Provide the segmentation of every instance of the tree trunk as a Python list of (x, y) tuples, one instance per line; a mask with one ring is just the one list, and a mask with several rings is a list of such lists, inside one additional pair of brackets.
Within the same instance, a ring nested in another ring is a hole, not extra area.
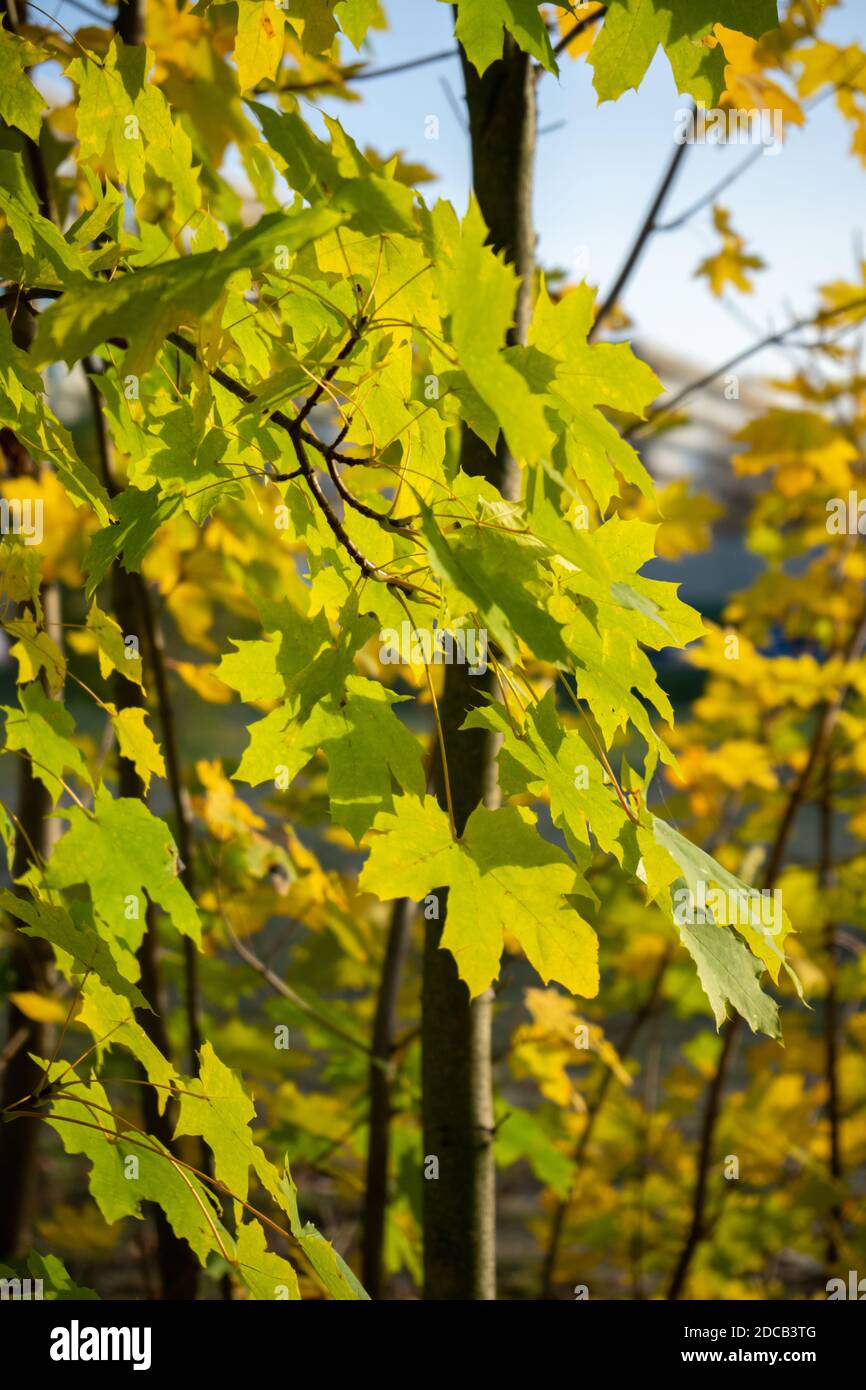
[(388, 1173), (390, 1142), (391, 1098), (393, 1078), (392, 1057), (400, 981), (409, 944), (415, 905), (407, 899), (400, 899), (393, 907), (375, 1013), (369, 1074), (369, 1133), (364, 1202), (362, 1256), (362, 1282), (371, 1299), (381, 1299), (383, 1290), (383, 1255), (388, 1202)]
[[(423, 1194), (424, 1246), (424, 1298), (432, 1300), (495, 1300), (495, 1186), (491, 1050), (492, 990), (472, 1003), (451, 954), (440, 949), (448, 896), (438, 893), (439, 919), (426, 921), (422, 997), (422, 1072), (425, 1175)], [(535, 76), (532, 62), (508, 37), (503, 57), (480, 78), (461, 52), (471, 136), (474, 190), (490, 233), (490, 242), (517, 270), (521, 281), (512, 341), (525, 342), (532, 309), (535, 240), (532, 219), (532, 178), (535, 137)], [(493, 692), (492, 675), (471, 676), (464, 666), (449, 665), (440, 706), (446, 757), (451, 772), (455, 822), (459, 834), (477, 804), (497, 805), (496, 740), (482, 730), (460, 731), (467, 714)], [(518, 468), (501, 442), (495, 456), (468, 430), (464, 435), (461, 464), (465, 472), (486, 478), (511, 500), (521, 495)], [(433, 782), (440, 804), (445, 804), (444, 772), (437, 752)], [(427, 1175), (427, 1159), (438, 1158), (438, 1177)]]
[(126, 45), (137, 45), (144, 42), (144, 20), (142, 0), (119, 0), (114, 23), (114, 30)]

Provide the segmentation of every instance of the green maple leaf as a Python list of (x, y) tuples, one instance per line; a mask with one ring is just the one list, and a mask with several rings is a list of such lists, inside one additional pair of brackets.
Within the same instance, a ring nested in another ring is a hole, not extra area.
[[(47, 1122), (58, 1134), (67, 1153), (83, 1155), (90, 1161), (88, 1180), (91, 1193), (107, 1223), (111, 1224), (124, 1217), (138, 1215), (141, 1196), (138, 1184), (127, 1180), (124, 1174), (122, 1156), (117, 1143), (118, 1130), (108, 1095), (100, 1082), (93, 1080), (75, 1085), (70, 1098), (60, 1096), (53, 1100)], [(66, 1063), (55, 1063), (48, 1072), (51, 1080), (64, 1073)], [(74, 1072), (63, 1077), (66, 1086), (74, 1077)]]
[(88, 577), (86, 591), (88, 596), (92, 595), (115, 561), (122, 559), (123, 566), (130, 572), (140, 572), (144, 558), (159, 528), (178, 511), (181, 500), (177, 494), (162, 498), (157, 488), (147, 492), (129, 486), (116, 500), (114, 505), (118, 520), (93, 535), (87, 554), (84, 567)]
[(28, 190), (25, 201), (0, 188), (0, 207), (21, 255), (21, 267), (10, 264), (7, 251), (5, 255), (3, 269), (8, 274), (20, 271), (15, 277), (21, 281), (51, 286), (85, 287), (91, 282), (81, 250), (68, 242), (55, 225), (40, 213)]
[(359, 49), (370, 28), (382, 29), (386, 28), (386, 19), (382, 6), (381, 0), (339, 0), (334, 11), (334, 16), (342, 31), (355, 47)]
[(415, 226), (413, 189), (392, 177), (387, 177), (372, 167), (337, 121), (327, 118), (326, 123), (332, 136), (331, 144), (316, 137), (298, 112), (275, 112), (261, 103), (249, 102), (272, 149), (285, 161), (287, 177), (291, 187), (309, 199), (327, 198), (331, 206), (346, 214), (350, 226), (373, 237), (386, 233), (413, 233)]
[(142, 1065), (150, 1082), (154, 1085), (157, 1103), (160, 1113), (164, 1112), (172, 1085), (179, 1081), (178, 1074), (169, 1060), (165, 1058), (134, 1017), (128, 999), (118, 995), (100, 979), (91, 974), (82, 987), (80, 1006), (76, 1015), (77, 1022), (88, 1028), (99, 1045), (98, 1051), (118, 1046), (125, 1047)]
[(577, 477), (586, 482), (602, 513), (617, 489), (614, 469), (647, 495), (653, 485), (635, 450), (602, 411), (606, 409), (643, 419), (650, 404), (662, 392), (662, 385), (650, 367), (634, 355), (629, 343), (589, 344), (588, 335), (593, 321), (595, 293), (590, 286), (581, 283), (555, 304), (542, 283), (529, 333), (529, 356), (522, 350), (510, 350), (510, 359), (526, 374), (535, 377), (536, 386), (559, 416), (565, 429), (565, 454)]
[(102, 525), (107, 525), (113, 514), (112, 505), (104, 488), (90, 468), (79, 458), (71, 436), (60, 424), (41, 398), (43, 383), (28, 354), (13, 343), (9, 319), (4, 315), (0, 317), (0, 424), (13, 430), (18, 441), (34, 458), (44, 458), (52, 463), (73, 504), (87, 503), (93, 510)]
[(255, 1171), (260, 1182), (281, 1209), (289, 1216), (290, 1230), (331, 1297), (338, 1301), (368, 1300), (368, 1295), (346, 1262), (311, 1222), (302, 1223), (299, 1212), (297, 1190), (286, 1159), (281, 1173), (268, 1160), (260, 1148), (255, 1149)]
[(4, 890), (0, 895), (0, 907), (27, 925), (19, 928), (24, 934), (42, 938), (70, 957), (72, 964), (72, 973), (94, 975), (106, 985), (115, 996), (120, 995), (136, 1008), (150, 1008), (138, 987), (121, 974), (108, 947), (92, 927), (87, 925), (80, 914), (81, 920), (75, 920), (66, 909), (37, 899), (29, 900)]
[(503, 706), (494, 705), (474, 711), (465, 721), (464, 728), (487, 727), (499, 734), (503, 740), (499, 758), (501, 788), (505, 796), (527, 792), (537, 796), (548, 790), (553, 823), (571, 834), (578, 843), (590, 845), (589, 829), (601, 848), (623, 862), (623, 848), (618, 839), (629, 820), (610, 786), (603, 782), (601, 764), (578, 732), (564, 729), (556, 708), (555, 692), (551, 689), (539, 703), (528, 710), (522, 736), (518, 736), (509, 723)]
[[(455, 617), (472, 613), (510, 661), (518, 658), (517, 637), (523, 640), (539, 659), (568, 667), (570, 659), (560, 623), (547, 610), (553, 587), (546, 567), (547, 551), (535, 538), (504, 528), (484, 526), (484, 514), (477, 525), (460, 521), (460, 527), (444, 534), (431, 511), (422, 505), (423, 528), (432, 570), (445, 582), (449, 606)], [(495, 489), (485, 485), (479, 496), (488, 520), (498, 521), (490, 507), (490, 498), (496, 498), (494, 505), (506, 506)], [(461, 476), (455, 484), (455, 491), (465, 499), (470, 498), (476, 480), (466, 482)], [(469, 601), (462, 604), (451, 589)]]
[(217, 671), (219, 679), (239, 693), (243, 701), (266, 701), (279, 699), (285, 694), (285, 680), (277, 665), (280, 649), (280, 641), (263, 640), (241, 641), (230, 639), (237, 650), (222, 655)]
[(402, 698), (375, 682), (358, 677), (347, 677), (344, 696), (324, 698), (304, 717), (299, 715), (296, 701), (287, 702), (250, 728), (250, 740), (234, 778), (254, 784), (274, 779), (278, 768), (283, 769), (282, 779), (287, 787), (320, 748), (329, 762), (328, 786), (332, 818), (359, 840), (380, 811), (392, 808), (392, 777), (404, 791), (423, 795), (425, 780), (418, 741), (395, 716), (392, 706)]
[[(643, 853), (638, 874), (646, 882), (649, 892), (676, 925), (682, 941), (694, 959), (702, 986), (712, 1008), (718, 1027), (726, 1020), (728, 1004), (747, 1021), (752, 1029), (774, 1038), (781, 1037), (777, 1006), (760, 988), (759, 980), (765, 968), (776, 983), (783, 967), (802, 998), (802, 985), (784, 957), (782, 946), (792, 924), (783, 910), (778, 932), (763, 927), (756, 907), (754, 923), (748, 904), (752, 889), (658, 817), (651, 817), (649, 827), (638, 827), (637, 838)], [(690, 902), (698, 908), (705, 899), (716, 919), (707, 923), (684, 921), (684, 912), (674, 910), (675, 895), (688, 893)]]
[[(645, 578), (637, 572), (642, 566), (655, 558), (655, 536), (659, 526), (634, 519), (623, 520), (615, 515), (591, 533), (596, 554), (610, 576), (618, 575), (617, 581), (599, 583), (594, 575), (585, 570), (578, 574), (571, 573), (563, 576), (563, 585), (572, 593), (578, 593), (592, 599), (597, 607), (600, 624), (607, 615), (620, 636), (628, 634), (633, 640), (656, 649), (668, 646), (683, 647), (704, 635), (706, 630), (701, 614), (678, 599), (677, 584)], [(644, 693), (652, 695), (648, 686)]]
[(40, 93), (30, 80), (25, 69), (42, 55), (32, 44), (4, 28), (0, 28), (0, 119), (20, 130), (32, 140), (38, 141), (40, 129), (42, 112), (45, 108), (45, 103)]
[(448, 912), (441, 945), (451, 951), (473, 998), (483, 992), (498, 975), (505, 930), (514, 936), (545, 983), (554, 978), (576, 994), (594, 996), (598, 989), (597, 941), (593, 930), (566, 901), (567, 894), (588, 893), (573, 862), (562, 851), (540, 838), (533, 817), (526, 809), (510, 806), (492, 812), (481, 806), (473, 812), (459, 841), (453, 839), (447, 816), (433, 798), (402, 797), (395, 801), (395, 813), (378, 815), (370, 839), (370, 852), (358, 885), (383, 900), (406, 896), (418, 901), (438, 889), (448, 889)]
[(56, 1062), (48, 1073), (52, 1080), (62, 1077), (71, 1094), (53, 1099), (47, 1122), (57, 1131), (67, 1153), (84, 1155), (90, 1162), (88, 1180), (91, 1194), (108, 1224), (128, 1216), (142, 1219), (141, 1202), (154, 1201), (162, 1208), (176, 1236), (187, 1241), (204, 1266), (211, 1255), (229, 1250), (232, 1241), (221, 1224), (217, 1205), (211, 1190), (188, 1169), (179, 1167), (159, 1140), (151, 1135), (131, 1135), (126, 1138), (113, 1113), (108, 1095), (99, 1081), (79, 1082), (65, 1062)]
[(681, 939), (694, 960), (701, 984), (711, 1004), (717, 1027), (721, 1027), (728, 1015), (727, 1003), (746, 1020), (755, 1033), (762, 1032), (773, 1038), (781, 1038), (777, 1004), (762, 991), (758, 982), (763, 970), (763, 964), (754, 957), (746, 945), (725, 928), (714, 925), (684, 924), (680, 928)]
[[(46, 880), (51, 887), (66, 888), (79, 883), (88, 885), (96, 914), (120, 936), (124, 933), (114, 924), (123, 919), (126, 900), (143, 892), (164, 910), (177, 930), (199, 943), (201, 928), (195, 904), (178, 876), (177, 851), (166, 824), (151, 814), (143, 802), (133, 798), (113, 798), (103, 786), (97, 790), (92, 816), (76, 807), (64, 813), (71, 826), (59, 841), (49, 863)], [(143, 930), (143, 912), (133, 924), (138, 937)]]
[(724, 71), (726, 61), (722, 47), (704, 44), (717, 23), (756, 38), (779, 25), (776, 0), (669, 0), (608, 0), (603, 26), (591, 50), (589, 60), (594, 68), (594, 84), (600, 100), (617, 99), (626, 89), (639, 87), (659, 46), (665, 48), (679, 91), (710, 107), (717, 106), (725, 88)]
[(168, 1151), (153, 1135), (147, 1135), (143, 1143), (136, 1138), (124, 1138), (117, 1142), (118, 1160), (122, 1167), (129, 1158), (136, 1158), (138, 1166), (138, 1177), (132, 1182), (123, 1176), (124, 1186), (134, 1189), (139, 1202), (155, 1202), (162, 1208), (173, 1231), (181, 1239), (185, 1240), (204, 1266), (213, 1255), (222, 1255), (231, 1249), (231, 1238), (220, 1220), (220, 1213), (212, 1189), (187, 1168), (176, 1165)]
[(115, 36), (102, 62), (77, 57), (67, 66), (66, 76), (78, 86), (77, 127), (79, 142), (78, 158), (82, 168), (106, 169), (114, 180), (124, 184), (136, 202), (145, 191), (145, 171), (149, 168), (172, 187), (177, 222), (187, 222), (202, 203), (197, 171), (193, 166), (193, 144), (182, 124), (173, 120), (169, 105), (161, 89), (147, 78), (155, 57), (144, 45), (128, 46)]
[(773, 934), (763, 929), (760, 922), (752, 926), (745, 911), (738, 911), (738, 902), (747, 903), (754, 890), (659, 817), (652, 817), (652, 825), (655, 841), (668, 853), (680, 870), (683, 883), (695, 900), (702, 884), (705, 893), (715, 888), (723, 889), (734, 911), (732, 915), (717, 917), (720, 925), (734, 928), (744, 939), (751, 951), (769, 972), (774, 982), (778, 982), (781, 969), (785, 966), (783, 944), (792, 929), (788, 914), (782, 910), (778, 933)]
[[(255, 1108), (236, 1075), (220, 1061), (209, 1042), (201, 1048), (199, 1077), (184, 1084), (175, 1135), (201, 1135), (213, 1151), (215, 1175), (239, 1201), (247, 1199), (250, 1166), (277, 1203), (290, 1214), (291, 1230), (334, 1298), (365, 1297), (357, 1281), (330, 1245), (312, 1226), (303, 1227), (298, 1217), (296, 1193), (287, 1170), (282, 1179), (253, 1140), (250, 1124), (255, 1117)], [(241, 1263), (240, 1273), (256, 1297), (271, 1299), (279, 1296), (275, 1286), (285, 1285), (290, 1301), (298, 1296), (297, 1283), (292, 1267), (279, 1257), (268, 1252), (261, 1227), (239, 1232), (237, 1255)]]
[(71, 290), (39, 316), (39, 326), (31, 354), (38, 365), (62, 359), (71, 365), (111, 337), (127, 338), (132, 324), (135, 328), (125, 360), (126, 372), (138, 375), (151, 365), (168, 334), (180, 325), (203, 315), (212, 308), (236, 271), (259, 269), (274, 262), (279, 245), (294, 252), (345, 220), (342, 214), (322, 206), (289, 213), (267, 213), (256, 226), (240, 233), (227, 248), (205, 251), (116, 276), (112, 281), (92, 284), (84, 291)]
[(500, 1103), (495, 1142), (496, 1161), (499, 1166), (507, 1167), (520, 1159), (526, 1159), (538, 1180), (562, 1199), (568, 1194), (573, 1177), (574, 1167), (572, 1160), (556, 1146), (542, 1118), (508, 1100), (507, 1105)]
[(223, 498), (242, 495), (240, 484), (231, 482), (235, 475), (224, 457), (230, 450), (231, 442), (221, 429), (200, 425), (191, 406), (184, 401), (151, 421), (148, 455), (140, 470), (143, 485), (144, 479), (155, 478), (163, 494), (182, 493), (184, 508), (200, 526)]
[[(337, 27), (334, 15), (335, 0), (288, 0), (288, 12), (289, 18), (303, 21), (302, 32), (302, 44), (304, 51), (313, 55), (322, 55), (331, 49), (337, 34)], [(302, 27), (297, 26), (299, 34)]]
[(307, 727), (307, 721), (298, 717), (296, 704), (284, 701), (279, 707), (248, 728), (250, 740), (233, 775), (234, 780), (248, 783), (253, 786), (279, 778), (286, 788), (314, 755), (318, 746), (316, 733)]
[(519, 46), (534, 57), (550, 71), (556, 71), (556, 63), (545, 23), (536, 0), (457, 0), (456, 36), (463, 46), (469, 59), (481, 74), (494, 62), (502, 57), (504, 29), (509, 31)]
[(61, 1260), (52, 1254), (42, 1255), (35, 1251), (31, 1251), (27, 1258), (27, 1268), (32, 1277), (42, 1279), (45, 1287), (43, 1296), (46, 1300), (59, 1301), (89, 1301), (98, 1300), (99, 1296), (96, 1292), (84, 1286), (77, 1285), (72, 1279)]
[(292, 1265), (286, 1260), (268, 1250), (264, 1231), (258, 1222), (241, 1222), (236, 1233), (236, 1250), (237, 1268), (252, 1297), (259, 1300), (298, 1301), (300, 1297), (297, 1275)]
[(0, 706), (0, 710), (6, 717), (6, 748), (10, 751), (24, 751), (31, 757), (34, 776), (44, 784), (55, 805), (63, 790), (63, 774), (69, 769), (88, 786), (92, 785), (91, 776), (81, 752), (71, 741), (75, 726), (73, 718), (59, 702), (48, 698), (39, 682), (34, 681), (19, 690), (20, 709)]
[(477, 395), (498, 420), (512, 453), (531, 464), (550, 453), (554, 439), (545, 417), (542, 401), (503, 352), (507, 333), (512, 326), (517, 288), (516, 272), (487, 246), (488, 232), (474, 197), (448, 259), (439, 269), (439, 288), (444, 308), (451, 315), (451, 333), (461, 367)]
[(249, 1167), (254, 1161), (254, 1146), (249, 1126), (255, 1115), (255, 1108), (235, 1074), (219, 1060), (210, 1043), (204, 1043), (200, 1053), (200, 1068), (198, 1077), (186, 1083), (181, 1097), (175, 1136), (198, 1135), (204, 1138), (214, 1154), (214, 1171), (217, 1179), (225, 1183), (236, 1199), (245, 1200), (249, 1189)]
[(322, 707), (317, 715), (321, 722), (318, 740), (329, 762), (328, 786), (332, 819), (346, 827), (357, 841), (371, 827), (378, 813), (392, 807), (391, 778), (407, 793), (423, 797), (426, 783), (419, 742), (396, 716), (392, 707), (403, 698), (376, 682), (357, 677), (347, 679), (345, 698)]

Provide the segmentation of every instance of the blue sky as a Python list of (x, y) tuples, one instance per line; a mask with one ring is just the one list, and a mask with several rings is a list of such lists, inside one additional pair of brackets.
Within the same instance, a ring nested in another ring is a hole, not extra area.
[[(540, 139), (535, 210), (543, 263), (569, 269), (573, 278), (580, 278), (577, 257), (583, 246), (590, 281), (608, 287), (671, 155), (675, 112), (688, 103), (676, 90), (666, 59), (660, 52), (639, 92), (598, 106), (586, 63), (565, 61), (560, 79), (545, 75), (540, 85), (541, 127), (566, 123)], [(734, 304), (762, 329), (784, 325), (793, 314), (812, 312), (816, 284), (852, 275), (857, 239), (866, 229), (866, 172), (849, 154), (850, 132), (830, 99), (814, 109), (803, 131), (794, 131), (781, 154), (762, 158), (721, 199), (733, 214), (734, 227), (768, 263), (751, 296), (734, 295)], [(357, 86), (361, 102), (321, 101), (359, 141), (387, 154), (400, 149), (439, 175), (425, 196), (445, 196), (465, 208), (470, 174), (467, 139), (442, 85), (444, 79), (460, 105), (461, 73), (457, 59)], [(705, 281), (692, 278), (699, 260), (719, 247), (708, 209), (679, 232), (656, 236), (625, 299), (638, 335), (704, 364), (715, 364), (747, 345), (756, 335), (710, 295)], [(386, 0), (391, 30), (374, 34), (363, 54), (377, 65), (396, 63), (450, 46), (451, 6), (429, 0)], [(668, 210), (674, 215), (704, 193), (749, 151), (696, 145), (689, 150)], [(827, 21), (826, 35), (839, 43), (866, 38), (866, 5), (860, 0), (845, 0)], [(764, 353), (750, 369), (773, 370), (783, 365), (778, 354)], [(430, 114), (440, 117), (440, 139), (425, 139), (425, 121)]]

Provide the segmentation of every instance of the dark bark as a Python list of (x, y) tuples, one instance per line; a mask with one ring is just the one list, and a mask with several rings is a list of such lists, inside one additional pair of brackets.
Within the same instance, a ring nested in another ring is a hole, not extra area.
[[(495, 1186), (491, 1060), (492, 992), (472, 1002), (450, 953), (439, 948), (447, 909), (447, 893), (439, 893), (440, 918), (425, 923), (422, 1005), (422, 1071), (424, 1154), (439, 1159), (439, 1178), (425, 1178), (423, 1190), (424, 1244), (424, 1298), (432, 1300), (495, 1299)], [(494, 247), (518, 270), (520, 284), (513, 341), (525, 341), (532, 306), (535, 238), (532, 222), (532, 177), (535, 136), (535, 75), (531, 60), (507, 37), (504, 54), (481, 78), (462, 55), (472, 151), (474, 189)], [(496, 741), (482, 730), (460, 731), (467, 714), (493, 692), (493, 675), (471, 676), (463, 666), (449, 665), (440, 708), (446, 759), (452, 778), (454, 820), (459, 834), (477, 804), (497, 805)], [(494, 456), (474, 435), (465, 432), (461, 460), (463, 471), (492, 481), (507, 498), (519, 495), (517, 467), (502, 445)], [(443, 768), (437, 751), (433, 782), (440, 805), (446, 803)]]
[(144, 41), (144, 7), (143, 0), (119, 0), (114, 24), (115, 33), (128, 45), (138, 45)]
[(374, 1021), (371, 1062), (369, 1072), (369, 1134), (364, 1202), (362, 1256), (362, 1282), (371, 1299), (381, 1299), (383, 1291), (383, 1254), (388, 1202), (388, 1166), (389, 1162), (393, 1051), (399, 986), (410, 938), (414, 906), (408, 899), (402, 899), (395, 903), (389, 929)]

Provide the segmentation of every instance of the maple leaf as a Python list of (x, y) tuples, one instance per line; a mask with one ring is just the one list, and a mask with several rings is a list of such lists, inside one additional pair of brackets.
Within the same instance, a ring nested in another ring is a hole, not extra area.
[(41, 95), (28, 76), (27, 69), (40, 56), (40, 50), (16, 34), (10, 32), (4, 27), (0, 27), (0, 116), (6, 123), (19, 129), (32, 140), (38, 140), (42, 113), (45, 104)]
[(602, 28), (588, 58), (594, 69), (594, 85), (601, 101), (615, 99), (630, 88), (638, 89), (659, 46), (665, 49), (679, 92), (689, 94), (708, 107), (717, 106), (725, 89), (725, 54), (712, 35), (715, 24), (722, 21), (731, 30), (757, 38), (778, 25), (777, 0), (729, 0), (723, 5), (717, 0), (609, 0)]
[(715, 229), (722, 236), (722, 249), (714, 255), (704, 259), (695, 271), (696, 276), (706, 276), (713, 292), (717, 297), (723, 294), (726, 285), (730, 283), (745, 293), (751, 293), (754, 287), (746, 272), (765, 268), (765, 262), (758, 256), (744, 252), (745, 241), (732, 230), (730, 223), (730, 214), (720, 206), (715, 206), (713, 212)]
[[(142, 801), (131, 798), (113, 798), (105, 787), (98, 787), (92, 815), (77, 807), (64, 813), (71, 826), (58, 842), (49, 864), (46, 881), (58, 889), (81, 883), (88, 885), (95, 911), (105, 923), (116, 923), (130, 896), (137, 896), (143, 891), (165, 911), (178, 931), (199, 942), (201, 928), (195, 905), (178, 876), (176, 847), (165, 823), (150, 813)], [(143, 912), (129, 922), (139, 939), (144, 927)]]
[(502, 55), (505, 28), (512, 35), (520, 47), (531, 54), (545, 67), (552, 71), (556, 71), (556, 64), (546, 27), (536, 0), (457, 0), (457, 12), (456, 35), (474, 66), (481, 74)]
[(19, 695), (21, 708), (0, 707), (0, 712), (6, 715), (6, 747), (11, 751), (24, 751), (30, 756), (34, 774), (48, 790), (54, 805), (63, 790), (64, 783), (63, 774), (68, 768), (90, 787), (93, 783), (81, 751), (70, 741), (75, 729), (73, 718), (60, 703), (47, 697), (38, 681), (21, 688)]
[(360, 876), (359, 886), (384, 900), (406, 895), (418, 901), (437, 890), (448, 890), (448, 912), (441, 945), (451, 951), (473, 998), (482, 993), (498, 975), (505, 931), (514, 936), (545, 983), (555, 978), (574, 993), (593, 997), (598, 991), (597, 941), (593, 930), (567, 901), (567, 895), (586, 892), (574, 863), (561, 851), (538, 837), (531, 813), (511, 805), (492, 812), (481, 806), (473, 812), (459, 841), (453, 839), (447, 816), (432, 797), (396, 799), (394, 814), (382, 813), (375, 820), (370, 842), (370, 854)]
[(263, 79), (275, 79), (283, 53), (286, 16), (284, 6), (278, 5), (271, 0), (241, 0), (238, 6), (238, 17), (235, 59), (241, 91), (254, 87)]

